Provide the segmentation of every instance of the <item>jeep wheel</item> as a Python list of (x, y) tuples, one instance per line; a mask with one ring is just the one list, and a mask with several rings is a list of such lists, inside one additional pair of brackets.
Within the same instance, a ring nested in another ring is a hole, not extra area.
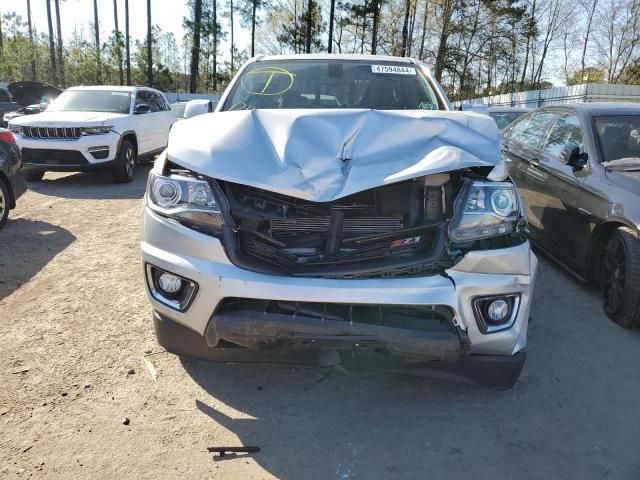
[(134, 176), (137, 159), (135, 149), (130, 141), (124, 140), (121, 144), (112, 172), (113, 177), (116, 182), (123, 183), (127, 183), (132, 181)]
[(41, 170), (37, 170), (27, 169), (23, 171), (23, 175), (26, 181), (38, 181), (42, 180), (43, 176), (44, 176), (45, 172)]
[(4, 181), (0, 177), (0, 229), (5, 224), (9, 213), (9, 201), (10, 203), (9, 191)]
[(640, 316), (638, 310), (640, 302), (640, 241), (634, 231), (626, 227), (622, 227), (617, 229), (607, 245), (602, 271), (602, 294), (604, 311), (610, 319), (624, 327), (637, 327), (640, 323)]

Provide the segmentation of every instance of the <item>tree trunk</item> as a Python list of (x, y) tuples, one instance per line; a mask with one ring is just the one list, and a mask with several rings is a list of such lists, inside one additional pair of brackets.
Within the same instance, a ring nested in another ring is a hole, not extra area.
[(3, 55), (4, 43), (2, 28), (2, 15), (0, 10), (0, 56)]
[(47, 19), (48, 23), (49, 41), (50, 59), (52, 71), (52, 82), (54, 85), (58, 83), (58, 79), (57, 70), (55, 49), (53, 28), (52, 21), (50, 0), (46, 0)]
[(405, 13), (403, 25), (402, 30), (402, 43), (401, 52), (400, 56), (404, 57), (407, 55), (408, 33), (408, 25), (410, 12), (411, 2), (410, 0), (405, 0)]
[(581, 81), (583, 81), (585, 68), (585, 61), (587, 46), (591, 29), (594, 14), (597, 3), (597, 0), (593, 0), (590, 12), (588, 15), (586, 30), (581, 59)]
[(33, 34), (31, 16), (30, 0), (27, 0), (27, 11), (28, 27), (30, 47), (31, 67), (31, 71), (32, 81), (35, 81), (37, 76), (36, 68), (35, 53), (35, 49), (33, 41)]
[(313, 0), (308, 0), (307, 9), (306, 16), (307, 14), (306, 25), (306, 40), (305, 51), (307, 54), (311, 53), (311, 47), (312, 25), (312, 16)]
[(152, 65), (153, 60), (152, 55), (152, 33), (151, 10), (151, 0), (147, 0), (147, 82), (149, 86), (153, 86), (153, 74)]
[(425, 0), (425, 4), (424, 8), (423, 17), (422, 27), (423, 29), (421, 39), (419, 57), (420, 60), (423, 60), (424, 54), (424, 49), (426, 34), (426, 27), (428, 15), (428, 0)]
[(442, 22), (442, 28), (440, 34), (439, 43), (436, 56), (434, 72), (434, 76), (438, 82), (440, 82), (444, 68), (444, 63), (447, 50), (447, 44), (450, 33), (450, 23), (453, 10), (453, 0), (444, 0), (443, 5)]
[(192, 43), (191, 54), (190, 82), (189, 93), (196, 93), (198, 82), (199, 68), (200, 46), (201, 25), (202, 11), (202, 0), (195, 0), (194, 7), (194, 19)]
[(234, 9), (233, 4), (233, 0), (230, 0), (230, 19), (231, 53), (231, 73), (233, 76), (234, 68), (234, 28), (233, 13)]
[(96, 65), (96, 84), (99, 85), (101, 84), (101, 52), (99, 36), (99, 28), (98, 15), (97, 0), (94, 0), (94, 19), (95, 41)]
[(413, 3), (411, 8), (411, 12), (409, 26), (408, 44), (407, 49), (407, 56), (412, 57), (412, 49), (413, 37), (415, 25), (417, 9), (417, 0), (413, 0)]
[[(335, 0), (331, 0), (330, 3), (329, 29), (328, 36), (328, 53), (332, 53), (333, 47), (332, 49), (333, 37), (334, 24), (335, 8)], [(372, 41), (372, 49), (375, 49), (375, 34)], [(374, 22), (374, 33), (376, 26)], [(374, 51), (371, 53), (375, 53)], [(375, 16), (374, 21), (375, 23)]]
[(126, 67), (126, 73), (127, 85), (131, 86), (131, 73), (130, 50), (130, 42), (129, 19), (129, 0), (125, 0), (125, 45)]
[[(114, 0), (114, 21), (115, 31), (116, 51), (116, 55), (118, 63), (119, 75), (119, 85), (123, 85), (124, 81), (124, 75), (122, 61), (122, 54), (121, 35), (119, 30), (118, 19), (118, 15), (117, 0)], [(57, 4), (58, 0), (56, 0)]]
[(378, 28), (380, 8), (380, 0), (373, 0), (374, 3), (373, 8), (372, 34), (371, 45), (371, 54), (374, 55), (377, 53), (377, 44)]
[(255, 40), (256, 20), (257, 0), (252, 0), (252, 14), (251, 37), (251, 57), (255, 56)]
[(58, 86), (64, 87), (65, 85), (64, 68), (63, 47), (61, 28), (60, 11), (59, 4), (59, 0), (55, 0), (56, 23), (57, 37), (57, 56), (59, 75), (59, 79), (60, 85)]
[(213, 90), (216, 91), (217, 89), (217, 49), (218, 45), (217, 14), (217, 0), (213, 0), (213, 25), (214, 23), (213, 32), (213, 66), (212, 70), (213, 80)]

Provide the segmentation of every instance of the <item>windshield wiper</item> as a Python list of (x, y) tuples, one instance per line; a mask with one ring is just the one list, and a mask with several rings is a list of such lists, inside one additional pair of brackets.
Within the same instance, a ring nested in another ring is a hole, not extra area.
[(603, 161), (602, 166), (609, 170), (620, 171), (640, 171), (640, 157), (627, 157), (604, 162)]

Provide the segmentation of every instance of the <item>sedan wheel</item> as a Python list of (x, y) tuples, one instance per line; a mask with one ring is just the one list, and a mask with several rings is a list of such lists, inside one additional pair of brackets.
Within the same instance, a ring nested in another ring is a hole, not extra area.
[(9, 192), (7, 187), (2, 179), (0, 179), (0, 228), (3, 226), (7, 219), (9, 211)]
[(623, 242), (619, 236), (615, 236), (612, 241), (605, 257), (603, 267), (604, 271), (603, 284), (603, 303), (605, 311), (608, 315), (615, 315), (619, 313), (623, 303), (625, 282), (626, 270), (626, 254)]
[(620, 227), (612, 236), (607, 246), (602, 268), (602, 290), (603, 308), (609, 318), (624, 327), (633, 327), (640, 325), (640, 314), (639, 310), (640, 300), (640, 241), (634, 231), (625, 227)]

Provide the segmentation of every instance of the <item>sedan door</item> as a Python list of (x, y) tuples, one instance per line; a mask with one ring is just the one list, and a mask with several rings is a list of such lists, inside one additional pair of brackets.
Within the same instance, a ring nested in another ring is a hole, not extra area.
[(510, 174), (517, 187), (524, 204), (525, 213), (529, 221), (530, 229), (535, 239), (541, 241), (538, 237), (541, 228), (537, 221), (535, 211), (538, 199), (535, 194), (535, 183), (539, 181), (539, 173), (534, 166), (539, 162), (539, 152), (538, 148), (556, 115), (554, 111), (541, 111), (532, 113), (516, 121), (505, 134), (502, 152), (504, 160), (508, 163)]
[(529, 166), (529, 182), (527, 200), (531, 214), (529, 219), (530, 225), (536, 232), (545, 247), (571, 267), (576, 268), (577, 245), (580, 238), (589, 235), (589, 229), (584, 216), (579, 214), (578, 197), (588, 169), (576, 169), (560, 162), (559, 157), (563, 148), (570, 144), (576, 144), (583, 150), (583, 138), (579, 120), (575, 113), (566, 111), (560, 113), (553, 123), (537, 156), (538, 160)]

